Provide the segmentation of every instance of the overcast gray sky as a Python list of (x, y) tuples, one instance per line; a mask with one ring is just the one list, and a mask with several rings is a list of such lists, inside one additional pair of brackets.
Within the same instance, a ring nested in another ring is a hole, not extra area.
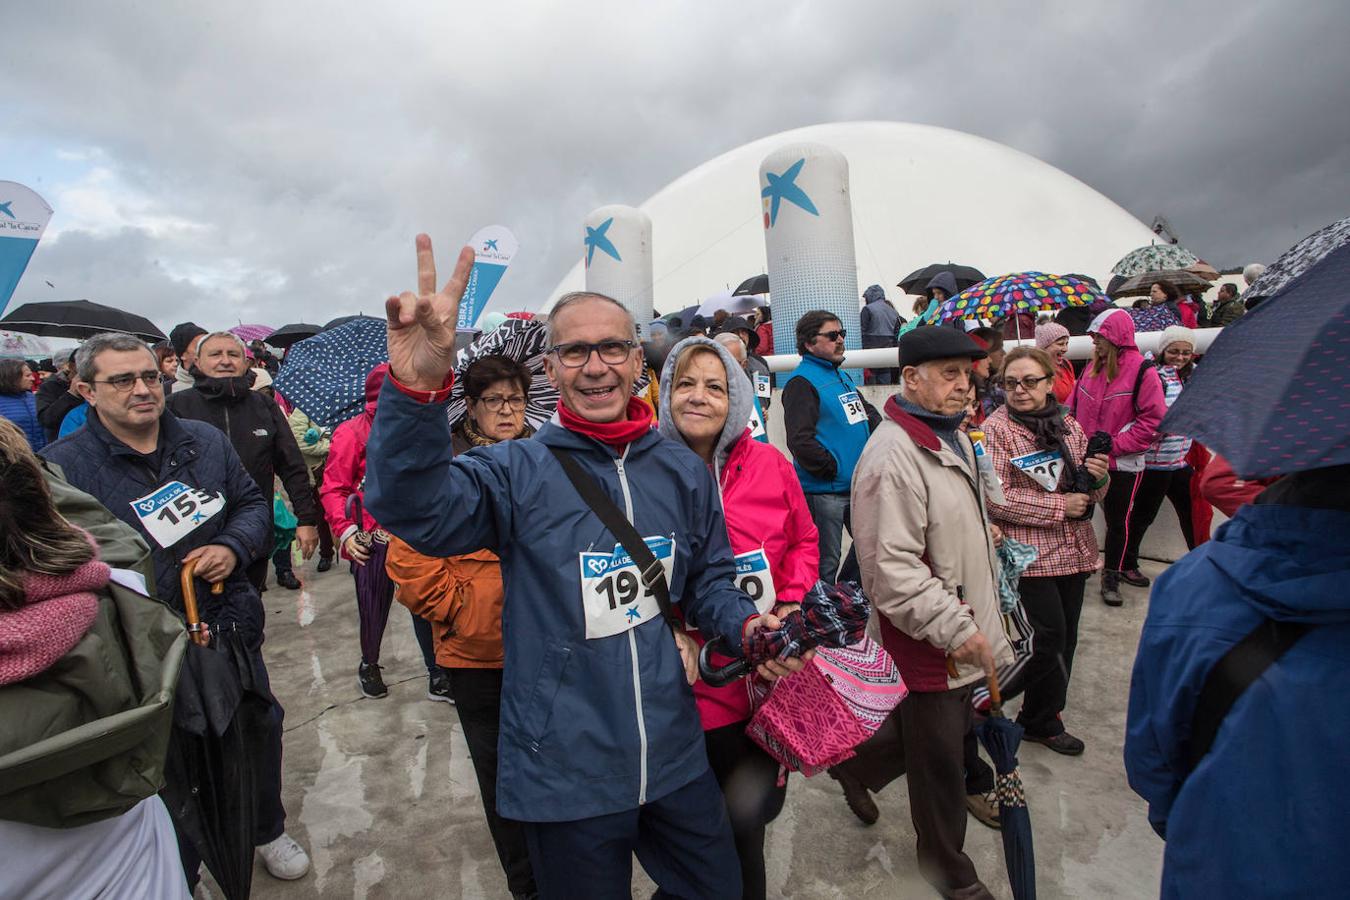
[(1221, 268), (1272, 259), (1299, 237), (1350, 212), (1350, 60), (1341, 44), (1350, 31), (1350, 4), (1342, 2), (1000, 3), (790, 2), (644, 4), (628, 2), (186, 4), (148, 1), (134, 4), (6, 3), (0, 11), (6, 62), (0, 89), (0, 179), (22, 181), (45, 196), (57, 213), (12, 302), (85, 297), (136, 310), (168, 328), (188, 318), (207, 326), (325, 320), (359, 310), (378, 313), (385, 295), (413, 286), (413, 234), (426, 230), (447, 255), (483, 224), (506, 224), (522, 247), (490, 308), (535, 308), (580, 256), (582, 216), (601, 203), (637, 204), (697, 164), (754, 138), (818, 122), (876, 119), (930, 123), (973, 133), (1028, 152), (1087, 182), (1144, 221), (1164, 213), (1188, 247)]

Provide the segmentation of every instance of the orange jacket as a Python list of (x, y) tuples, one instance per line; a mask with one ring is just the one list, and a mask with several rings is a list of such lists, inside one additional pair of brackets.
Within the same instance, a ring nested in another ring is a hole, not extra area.
[(501, 620), (504, 591), (498, 556), (486, 550), (449, 558), (433, 558), (418, 553), (402, 540), (391, 536), (386, 559), (386, 572), (398, 586), (397, 599), (414, 613), (432, 624), (437, 665), (453, 668), (502, 668), (504, 659)]

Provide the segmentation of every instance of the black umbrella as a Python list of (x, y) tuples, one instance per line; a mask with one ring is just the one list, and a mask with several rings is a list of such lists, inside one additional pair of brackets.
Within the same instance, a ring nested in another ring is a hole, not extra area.
[(765, 273), (745, 280), (732, 292), (732, 296), (758, 295), (770, 293), (768, 277)]
[(304, 323), (294, 323), (285, 325), (265, 338), (265, 343), (278, 348), (286, 348), (300, 341), (313, 336), (323, 330), (322, 326)]
[(897, 284), (906, 294), (922, 294), (933, 277), (942, 272), (950, 272), (956, 280), (956, 287), (959, 292), (985, 280), (986, 276), (979, 270), (973, 267), (946, 262), (948, 263), (934, 263), (912, 272)]
[(1193, 437), (1224, 456), (1242, 478), (1267, 477), (1316, 468), (1350, 463), (1350, 383), (1345, 364), (1350, 335), (1350, 245), (1345, 243), (1248, 313), (1222, 330), (1160, 426), (1160, 431)]
[(86, 300), (35, 302), (22, 304), (0, 320), (0, 328), (43, 336), (81, 339), (105, 332), (118, 332), (130, 334), (150, 342), (163, 340), (167, 337), (149, 320), (142, 316)]
[(1036, 893), (1035, 861), (1031, 823), (1018, 767), (1017, 753), (1024, 731), (1020, 725), (1004, 716), (997, 677), (992, 672), (988, 677), (990, 708), (988, 718), (976, 726), (977, 734), (996, 769), (996, 789), (1000, 810), (1000, 828), (1012, 894), (1015, 900), (1034, 900)]
[(174, 722), (165, 762), (165, 787), (161, 793), (181, 838), (190, 841), (228, 900), (249, 897), (254, 857), (256, 786), (254, 773), (261, 763), (258, 756), (270, 709), (270, 696), (254, 680), (253, 669), (239, 633), (233, 627), (208, 631), (197, 616), (193, 562), (185, 565), (181, 574), (188, 629), (192, 638), (179, 679), (174, 708)]

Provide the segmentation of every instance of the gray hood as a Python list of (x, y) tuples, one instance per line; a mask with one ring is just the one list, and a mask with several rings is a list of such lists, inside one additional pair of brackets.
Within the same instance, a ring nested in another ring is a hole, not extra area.
[(717, 353), (728, 373), (728, 389), (729, 399), (727, 420), (714, 452), (714, 461), (719, 469), (724, 464), (732, 446), (740, 439), (747, 429), (754, 406), (753, 388), (748, 377), (728, 351), (714, 340), (699, 336), (691, 336), (677, 343), (668, 353), (660, 378), (660, 402), (659, 431), (665, 437), (683, 444), (688, 444), (675, 425), (670, 405), (671, 391), (675, 369), (681, 356), (694, 345), (706, 345)]

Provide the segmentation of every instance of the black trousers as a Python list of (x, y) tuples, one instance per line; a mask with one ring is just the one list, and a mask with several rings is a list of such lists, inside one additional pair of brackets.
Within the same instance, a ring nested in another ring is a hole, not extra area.
[(496, 790), (499, 725), (503, 673), (501, 669), (481, 668), (443, 668), (450, 680), (451, 693), (470, 753), (490, 833), (510, 891), (514, 896), (535, 894), (536, 887), (523, 825), (517, 821), (504, 818), (497, 813)]
[(1189, 549), (1195, 546), (1189, 488), (1192, 470), (1187, 467), (1176, 470), (1147, 469), (1136, 473), (1113, 471), (1103, 509), (1106, 518), (1105, 569), (1119, 571), (1137, 569), (1139, 548), (1144, 535), (1155, 519), (1164, 500), (1170, 498), (1177, 512), (1183, 534)]
[(985, 896), (973, 863), (963, 850), (967, 823), (964, 743), (973, 719), (971, 703), (972, 686), (940, 692), (912, 692), (899, 706), (904, 746), (911, 817), (917, 836), (917, 855), (921, 873), (937, 891), (947, 897), (958, 892), (972, 896)]
[(704, 732), (710, 766), (724, 797), (741, 870), (743, 900), (764, 900), (767, 891), (764, 852), (764, 844), (767, 824), (776, 818), (784, 806), (787, 785), (777, 786), (779, 764), (745, 734), (746, 721)]
[(1031, 736), (1052, 737), (1065, 731), (1059, 716), (1064, 709), (1078, 635), (1078, 629), (1088, 572), (1049, 577), (1021, 577), (1020, 582), (1021, 601), (1034, 631), (1033, 652), (1025, 670), (1024, 701), (1017, 720)]

